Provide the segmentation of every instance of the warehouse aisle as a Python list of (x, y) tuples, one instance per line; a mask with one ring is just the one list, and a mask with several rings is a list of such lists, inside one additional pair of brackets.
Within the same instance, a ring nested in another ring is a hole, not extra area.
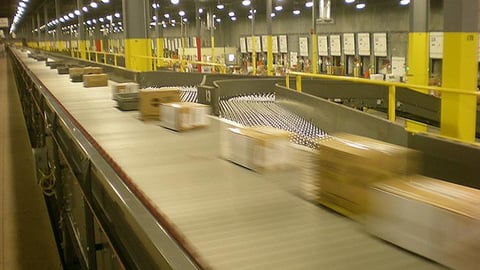
[(62, 269), (48, 217), (47, 209), (39, 188), (36, 184), (33, 171), (33, 159), (27, 133), (11, 68), (8, 66), (6, 58), (0, 58), (0, 209), (1, 213), (0, 230), (0, 270), (46, 269), (51, 270)]

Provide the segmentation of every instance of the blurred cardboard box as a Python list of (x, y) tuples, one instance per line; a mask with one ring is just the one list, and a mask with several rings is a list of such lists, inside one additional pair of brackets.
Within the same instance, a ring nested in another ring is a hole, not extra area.
[(88, 88), (89, 87), (99, 87), (108, 86), (108, 75), (103, 73), (104, 74), (87, 74), (83, 75), (83, 86)]
[(160, 104), (165, 103), (180, 102), (180, 89), (177, 87), (163, 87), (161, 88), (154, 88), (140, 89), (139, 94), (139, 107), (141, 116), (143, 120), (160, 120)]
[(84, 73), (84, 68), (80, 67), (70, 67), (69, 70), (69, 74), (71, 79), (72, 77), (73, 76), (83, 75)]
[(173, 103), (164, 103), (160, 105), (160, 112), (161, 126), (177, 131), (183, 131), (195, 128), (204, 127), (208, 126), (209, 122), (208, 116), (211, 110), (209, 106), (202, 104), (186, 102), (177, 102)]
[(290, 167), (290, 154), (291, 150), (290, 143), (290, 133), (284, 130), (268, 127), (247, 127), (243, 128), (228, 128), (223, 140), (221, 153), (223, 158), (252, 170), (259, 172), (263, 172), (278, 169), (282, 169)]
[(131, 93), (135, 93), (139, 91), (139, 84), (132, 82), (128, 82), (126, 83), (122, 83), (112, 84), (112, 96), (114, 96), (116, 94)]
[(103, 72), (103, 71), (102, 67), (93, 67), (87, 66), (89, 67), (84, 67), (84, 74), (102, 74)]
[(418, 175), (397, 178), (374, 184), (368, 191), (368, 200), (366, 220), (366, 227), (369, 232), (383, 239), (401, 247), (455, 269), (478, 269), (480, 262), (480, 190), (470, 188)]
[(420, 171), (421, 165), (421, 156), (420, 152), (403, 147), (360, 136), (348, 134), (335, 134), (332, 138), (321, 140), (318, 145), (319, 149), (317, 157), (317, 174), (319, 186), (319, 202), (345, 215), (360, 221), (365, 208), (366, 200), (366, 187), (372, 183), (384, 180), (396, 175), (405, 175), (416, 174)]

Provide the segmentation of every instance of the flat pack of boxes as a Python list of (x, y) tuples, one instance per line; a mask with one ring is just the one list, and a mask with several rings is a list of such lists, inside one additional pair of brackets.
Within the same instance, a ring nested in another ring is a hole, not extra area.
[(257, 172), (265, 172), (273, 170), (289, 168), (291, 165), (290, 158), (290, 154), (292, 150), (290, 141), (291, 133), (283, 130), (270, 127), (259, 126), (257, 127), (248, 127), (238, 128), (236, 127), (228, 128), (222, 139), (221, 145), (221, 152), (222, 158)]
[(327, 206), (343, 214), (360, 221), (365, 210), (367, 188), (370, 184), (387, 179), (393, 176), (417, 174), (419, 172), (421, 163), (421, 154), (416, 151), (403, 147), (368, 138), (349, 134), (337, 134), (329, 139), (321, 140), (318, 145), (319, 149), (317, 158), (318, 196), (318, 202)]
[(139, 108), (142, 120), (160, 120), (160, 104), (164, 103), (181, 102), (180, 93), (180, 88), (176, 87), (162, 87), (160, 88), (152, 88), (140, 89), (139, 94)]
[(99, 73), (101, 74), (84, 74), (83, 77), (83, 86), (87, 88), (90, 87), (101, 87), (108, 86), (108, 75), (104, 73)]
[(453, 269), (479, 269), (480, 263), (480, 190), (470, 188), (418, 175), (393, 178), (388, 181), (376, 183), (369, 188), (369, 196), (366, 219), (366, 227), (369, 232), (387, 241), (445, 265)]
[(160, 106), (160, 114), (161, 126), (170, 129), (177, 131), (183, 131), (208, 126), (209, 122), (208, 116), (211, 110), (209, 106), (202, 104), (187, 102), (175, 102), (173, 103), (162, 103)]
[(138, 110), (139, 96), (139, 84), (132, 82), (125, 83), (112, 84), (112, 99), (117, 102), (117, 106), (120, 110), (125, 111)]

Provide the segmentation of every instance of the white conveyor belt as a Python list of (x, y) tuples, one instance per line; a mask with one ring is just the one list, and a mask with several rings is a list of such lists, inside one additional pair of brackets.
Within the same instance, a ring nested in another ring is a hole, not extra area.
[(207, 129), (178, 133), (164, 129), (155, 124), (142, 122), (138, 118), (138, 112), (122, 112), (116, 109), (111, 97), (111, 87), (83, 88), (82, 83), (71, 83), (66, 75), (57, 75), (56, 70), (49, 69), (44, 63), (28, 58), (26, 54), (16, 51), (22, 60), (69, 112), (117, 163), (156, 209), (166, 216), (188, 244), (196, 252), (195, 256), (206, 268), (235, 270), (246, 269), (438, 269), (443, 267), (368, 235), (357, 223), (307, 202), (285, 188), (285, 183), (297, 181), (295, 171), (274, 173), (265, 176), (248, 170), (219, 158), (220, 124), (216, 121)]

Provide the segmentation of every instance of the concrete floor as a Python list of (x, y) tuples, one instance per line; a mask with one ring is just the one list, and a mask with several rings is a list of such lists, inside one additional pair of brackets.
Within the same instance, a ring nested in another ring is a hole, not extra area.
[(1, 213), (0, 228), (0, 270), (47, 269), (51, 270), (62, 269), (53, 234), (49, 221), (47, 209), (40, 189), (36, 182), (34, 174), (32, 153), (11, 68), (7, 62), (6, 58), (0, 58), (0, 209)]

